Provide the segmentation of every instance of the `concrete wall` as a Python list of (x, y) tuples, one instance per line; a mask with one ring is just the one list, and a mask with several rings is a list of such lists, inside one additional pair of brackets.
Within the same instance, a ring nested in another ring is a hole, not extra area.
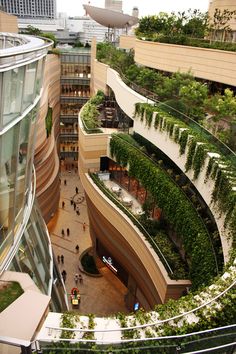
[(211, 49), (200, 48), (154, 42), (144, 41), (136, 39), (135, 44), (133, 48), (133, 38), (130, 42), (130, 38), (123, 36), (121, 39), (120, 44), (123, 48), (127, 48), (130, 44), (135, 51), (135, 62), (144, 66), (169, 72), (174, 72), (178, 71), (182, 72), (186, 72), (190, 71), (195, 77), (217, 82), (220, 82), (229, 85), (235, 86), (236, 82), (236, 53)]
[(18, 33), (18, 26), (17, 17), (6, 13), (7, 12), (0, 11), (0, 32), (7, 32), (14, 33)]
[[(179, 145), (169, 138), (167, 133), (164, 131), (155, 130), (153, 126), (149, 128), (145, 125), (145, 123), (136, 118), (134, 121), (134, 125), (133, 130), (154, 144), (161, 150), (185, 173), (185, 164), (187, 156), (187, 149), (185, 154), (180, 156), (179, 151)], [(210, 179), (205, 183), (205, 177), (207, 165), (207, 160), (201, 172), (196, 180), (193, 179), (193, 171), (191, 170), (186, 174), (203, 198), (211, 210), (217, 224), (218, 229), (220, 233), (225, 260), (228, 260), (231, 243), (226, 237), (227, 233), (224, 227), (224, 217), (220, 215), (216, 208), (213, 208), (211, 201), (211, 196), (214, 186), (214, 181)], [(134, 106), (135, 102), (146, 102), (147, 100), (124, 84), (119, 75), (112, 69), (108, 69), (107, 74), (107, 83), (112, 89), (119, 105), (124, 112), (132, 118), (134, 111)]]
[[(235, 0), (211, 0), (209, 6), (209, 15), (212, 19), (213, 18), (215, 9), (219, 9), (222, 11), (225, 9), (229, 9), (227, 10), (232, 11), (236, 10), (236, 4)], [(236, 19), (234, 16), (231, 21), (229, 21), (230, 28), (234, 31), (236, 31)]]
[[(49, 54), (47, 57), (45, 65), (43, 84), (43, 92), (40, 104), (39, 114), (36, 132), (36, 144), (34, 160), (37, 180), (36, 194), (42, 214), (47, 223), (56, 211), (58, 207), (60, 192), (59, 167), (59, 160), (57, 152), (57, 140), (59, 132), (60, 104), (60, 60), (58, 56)], [(45, 120), (49, 105), (53, 111), (53, 126), (51, 134), (47, 139)]]
[[(145, 238), (137, 228), (133, 224), (128, 217), (105, 196), (86, 174), (82, 173), (80, 175), (81, 181), (85, 190), (88, 204), (88, 209), (90, 224), (90, 232), (95, 244), (95, 238), (99, 238), (102, 243), (121, 264), (134, 280), (140, 292), (144, 294), (145, 299), (151, 308), (156, 304), (161, 302), (165, 302), (170, 298), (178, 299), (189, 284), (191, 283), (187, 280), (180, 280), (176, 281), (170, 279), (166, 271), (159, 258)], [(80, 172), (82, 163), (80, 159)]]

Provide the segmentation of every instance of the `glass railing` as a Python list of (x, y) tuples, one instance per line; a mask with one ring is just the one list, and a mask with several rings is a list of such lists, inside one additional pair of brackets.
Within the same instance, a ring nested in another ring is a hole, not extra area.
[[(111, 338), (109, 342), (105, 340), (86, 340), (82, 338), (83, 330), (78, 330), (81, 334), (81, 339), (62, 339), (56, 343), (50, 343), (39, 341), (40, 353), (53, 353), (56, 349), (55, 353), (59, 353), (66, 350), (73, 352), (114, 353), (164, 353), (168, 354), (185, 353), (208, 353), (229, 354), (235, 353), (236, 347), (236, 325), (230, 325), (228, 326), (202, 331), (181, 335), (146, 338), (128, 339), (120, 341), (112, 341)], [(90, 330), (84, 330), (84, 332), (95, 332)], [(76, 331), (73, 329), (69, 329), (68, 327), (67, 331)], [(56, 332), (56, 329), (49, 328), (52, 330)]]
[[(46, 55), (48, 50), (53, 45), (53, 41), (45, 38), (42, 39), (30, 36), (6, 33), (0, 33), (0, 41), (2, 44), (2, 48), (0, 48), (0, 66), (3, 68), (18, 64), (23, 62), (27, 62), (30, 60), (43, 57), (41, 55)], [(2, 43), (6, 42), (14, 44), (14, 46), (8, 47)]]
[(148, 241), (159, 257), (166, 270), (170, 275), (173, 274), (173, 271), (167, 260), (158, 245), (136, 217), (135, 217), (133, 213), (128, 210), (113, 194), (109, 189), (105, 187), (96, 174), (92, 173), (90, 173), (90, 176), (93, 181), (106, 196), (127, 215), (130, 219), (139, 229), (143, 234)]
[(147, 103), (152, 103), (148, 101), (150, 100), (154, 103), (160, 104), (165, 107), (167, 112), (170, 114), (177, 114), (179, 119), (188, 125), (192, 129), (201, 137), (218, 148), (216, 149), (236, 167), (236, 153), (233, 151), (225, 144), (204, 127), (194, 120), (182, 112), (166, 104), (159, 99), (158, 95), (146, 89), (141, 87), (127, 78), (116, 65), (112, 67), (118, 72), (123, 82), (132, 89), (136, 92), (142, 95), (147, 98)]

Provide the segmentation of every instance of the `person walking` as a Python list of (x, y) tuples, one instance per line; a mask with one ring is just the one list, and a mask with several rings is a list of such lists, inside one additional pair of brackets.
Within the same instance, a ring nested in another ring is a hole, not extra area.
[(64, 179), (64, 180), (64, 184), (66, 187), (67, 183), (66, 179)]
[(64, 238), (65, 233), (63, 228), (61, 232), (61, 233)]
[(61, 263), (64, 264), (64, 255), (61, 255)]
[(67, 236), (70, 236), (70, 230), (71, 229), (67, 228)]
[(79, 191), (77, 186), (75, 189), (76, 194), (78, 194), (78, 190)]
[(57, 258), (59, 265), (60, 263), (60, 256), (58, 254)]
[(77, 254), (78, 252), (79, 254), (79, 245), (77, 244), (75, 248)]
[(79, 216), (80, 215), (80, 211), (78, 207), (76, 210), (76, 214)]
[(79, 274), (79, 281), (81, 285), (83, 282), (83, 278), (81, 274)]
[(79, 277), (77, 273), (74, 275), (74, 279), (76, 286), (78, 283), (78, 281)]
[(66, 202), (62, 201), (62, 209), (64, 209), (65, 205), (65, 203)]
[(62, 274), (62, 277), (65, 284), (67, 273), (64, 269), (61, 274)]
[(83, 230), (85, 233), (86, 229), (86, 223), (84, 221), (83, 226)]
[(73, 206), (74, 204), (74, 210), (76, 210), (76, 203), (74, 202)]

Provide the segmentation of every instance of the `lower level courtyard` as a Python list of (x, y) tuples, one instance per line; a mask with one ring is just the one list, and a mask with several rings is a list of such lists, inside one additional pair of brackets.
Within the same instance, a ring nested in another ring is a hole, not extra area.
[[(59, 208), (57, 212), (49, 222), (48, 227), (56, 261), (58, 262), (58, 266), (61, 273), (65, 270), (65, 284), (70, 311), (72, 308), (70, 298), (71, 289), (75, 287), (79, 289), (81, 299), (79, 307), (75, 310), (82, 314), (94, 313), (99, 316), (109, 315), (118, 312), (128, 312), (125, 303), (126, 288), (122, 283), (107, 267), (102, 261), (98, 261), (97, 264), (101, 276), (91, 276), (81, 271), (80, 259), (82, 254), (88, 250), (91, 252), (92, 245), (89, 230), (89, 223), (85, 196), (78, 174), (77, 169), (73, 166), (70, 170), (66, 164), (61, 167), (61, 194)], [(82, 280), (77, 280), (76, 275), (82, 275)]]

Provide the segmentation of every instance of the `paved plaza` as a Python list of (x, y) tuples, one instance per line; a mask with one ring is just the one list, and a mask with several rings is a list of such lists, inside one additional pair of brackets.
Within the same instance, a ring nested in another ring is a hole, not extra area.
[[(69, 294), (72, 288), (77, 286), (81, 295), (81, 301), (79, 309), (77, 311), (82, 314), (94, 313), (99, 316), (103, 316), (113, 314), (120, 311), (128, 313), (124, 301), (124, 297), (126, 293), (127, 289), (120, 281), (102, 262), (98, 262), (99, 270), (102, 276), (98, 277), (89, 276), (79, 270), (80, 260), (81, 254), (92, 246), (89, 230), (89, 223), (86, 202), (83, 189), (77, 173), (72, 168), (70, 172), (62, 166), (61, 177), (61, 192), (59, 208), (57, 212), (48, 225), (50, 236), (56, 259), (59, 255), (60, 264), (57, 259), (59, 268), (61, 272), (65, 270), (67, 274), (65, 284), (68, 295), (68, 300), (70, 304)], [(83, 278), (83, 282), (76, 285), (74, 278), (76, 273), (81, 274)], [(76, 251), (76, 245), (79, 245), (79, 252)], [(61, 260), (61, 255), (64, 256), (64, 264)], [(67, 235), (67, 228), (69, 228), (69, 235)], [(62, 231), (64, 229), (64, 236)]]

